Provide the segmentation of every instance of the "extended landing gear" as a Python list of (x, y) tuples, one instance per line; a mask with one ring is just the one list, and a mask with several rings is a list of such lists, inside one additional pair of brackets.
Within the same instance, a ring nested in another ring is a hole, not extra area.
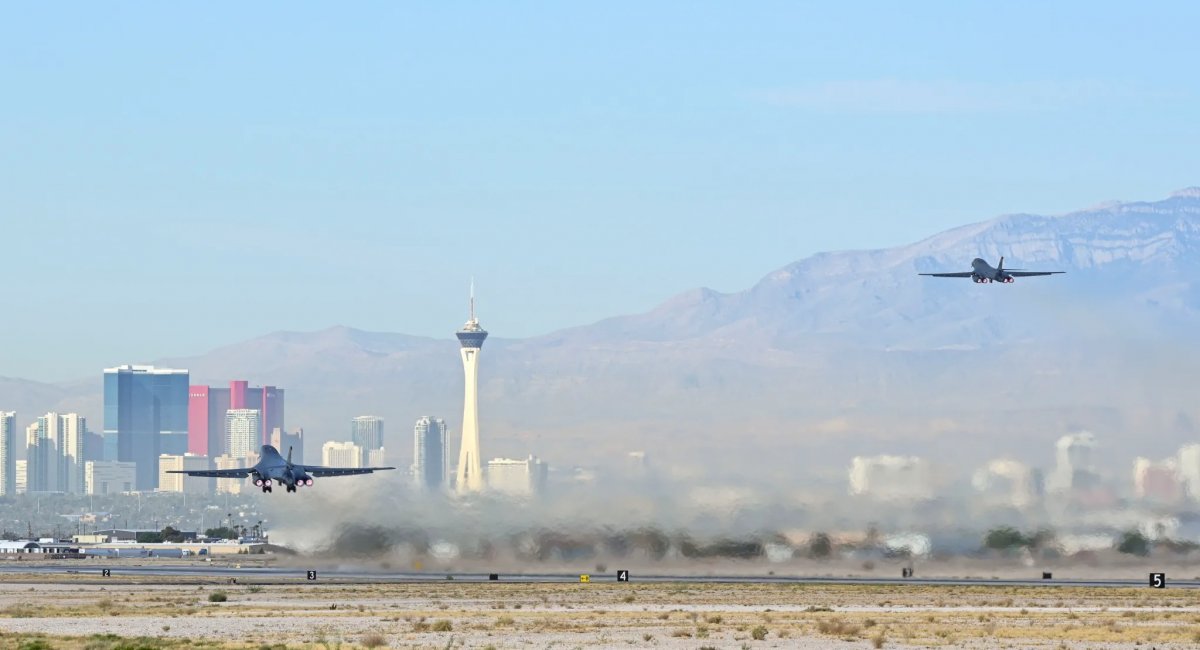
[(262, 486), (262, 492), (264, 493), (268, 493), (272, 492), (272, 488), (270, 484), (265, 482)]
[(291, 485), (287, 486), (286, 491), (290, 493), (292, 492), (296, 492), (296, 488), (294, 485)]

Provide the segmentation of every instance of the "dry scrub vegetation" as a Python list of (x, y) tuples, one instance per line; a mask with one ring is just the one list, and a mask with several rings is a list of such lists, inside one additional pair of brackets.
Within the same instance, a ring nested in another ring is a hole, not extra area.
[[(1200, 643), (1200, 604), (1195, 591), (1048, 587), (818, 585), (618, 584), (419, 583), (352, 585), (115, 584), (36, 585), (0, 583), (0, 650), (169, 650), (186, 647), (323, 650), (392, 647), (641, 647), (686, 648), (826, 647), (835, 639), (873, 648), (945, 647), (1049, 648), (1187, 646)], [(218, 591), (228, 596), (225, 601), (211, 599)]]

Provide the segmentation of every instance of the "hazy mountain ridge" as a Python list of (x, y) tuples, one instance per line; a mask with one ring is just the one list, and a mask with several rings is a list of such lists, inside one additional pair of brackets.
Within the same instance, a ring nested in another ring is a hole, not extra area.
[[(611, 457), (623, 450), (645, 448), (686, 459), (693, 449), (730, 450), (753, 438), (755, 444), (826, 445), (865, 452), (899, 440), (973, 444), (981, 454), (1025, 438), (1041, 446), (1070, 426), (1091, 426), (1101, 434), (1137, 433), (1157, 451), (1175, 443), (1196, 417), (1189, 379), (1200, 355), (1192, 342), (1200, 301), (1200, 188), (1187, 188), (1162, 201), (1108, 204), (1057, 216), (1007, 215), (950, 230), (908, 245), (886, 249), (821, 253), (785, 266), (743, 291), (723, 294), (703, 287), (682, 293), (649, 312), (613, 318), (525, 340), (488, 339), (481, 368), (482, 413), (488, 454), (541, 452), (555, 462)], [(162, 361), (191, 369), (194, 382), (222, 383), (234, 377), (288, 388), (287, 421), (316, 433), (318, 441), (345, 436), (350, 416), (370, 412), (385, 416), (406, 460), (409, 422), (424, 414), (441, 415), (456, 429), (463, 388), (456, 341), (334, 327), (316, 332), (279, 332), (196, 356)], [(1066, 276), (1020, 279), (1013, 286), (975, 285), (968, 280), (917, 277), (916, 272), (967, 270), (974, 256), (995, 263), (1004, 254), (1007, 267), (1068, 271)], [(10, 400), (8, 384), (0, 383), (6, 402), (15, 402), (23, 422), (55, 395), (28, 391)], [(90, 404), (99, 418), (99, 376), (89, 389), (58, 397), (58, 404)], [(993, 437), (1017, 428), (1010, 441)]]

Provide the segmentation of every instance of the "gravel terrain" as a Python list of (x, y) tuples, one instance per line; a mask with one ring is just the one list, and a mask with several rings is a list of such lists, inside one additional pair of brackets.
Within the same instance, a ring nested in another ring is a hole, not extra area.
[[(168, 579), (139, 583), (80, 584), (34, 576), (6, 576), (0, 587), (0, 648), (21, 648), (31, 635), (43, 635), (48, 648), (117, 648), (97, 641), (95, 635), (144, 638), (136, 647), (150, 649), (194, 646), (260, 648), (284, 645), (315, 650), (369, 646), (401, 648), (842, 648), (1194, 648), (1200, 645), (1200, 606), (1195, 591), (1085, 588), (850, 586), (747, 584), (595, 584), (427, 583), (352, 585), (225, 585), (203, 580)], [(227, 598), (222, 603), (210, 601), (218, 591)]]

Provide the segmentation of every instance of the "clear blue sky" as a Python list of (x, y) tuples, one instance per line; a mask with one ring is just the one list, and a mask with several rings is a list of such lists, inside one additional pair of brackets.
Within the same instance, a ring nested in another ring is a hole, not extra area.
[(742, 290), (773, 269), (821, 250), (891, 246), (1003, 212), (1062, 212), (1110, 199), (1157, 199), (1182, 186), (1200, 184), (1199, 4), (1104, 2), (606, 3), (9, 3), (0, 11), (0, 375), (50, 380), (90, 375), (106, 365), (188, 354), (280, 329), (309, 330), (334, 325), (447, 337), (465, 318), (468, 279), (477, 277), (481, 321), (495, 336), (523, 337), (648, 308), (688, 287)]

